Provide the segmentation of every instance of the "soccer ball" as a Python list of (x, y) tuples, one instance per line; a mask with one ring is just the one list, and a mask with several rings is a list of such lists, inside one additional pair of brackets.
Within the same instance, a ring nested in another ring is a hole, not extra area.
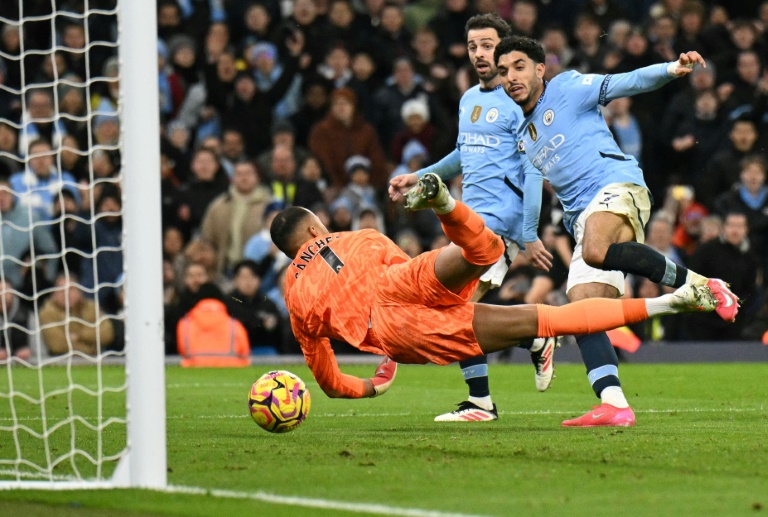
[(294, 429), (305, 420), (309, 412), (311, 404), (310, 392), (303, 381), (293, 373), (283, 370), (268, 372), (262, 376), (252, 385), (248, 399), (250, 413), (254, 421), (264, 430), (276, 433), (284, 433)]

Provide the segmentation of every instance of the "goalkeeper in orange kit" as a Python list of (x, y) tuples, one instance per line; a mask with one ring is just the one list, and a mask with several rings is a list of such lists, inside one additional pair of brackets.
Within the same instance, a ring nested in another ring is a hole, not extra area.
[[(673, 293), (652, 299), (590, 299), (559, 307), (540, 305), (498, 306), (469, 302), (481, 275), (499, 259), (504, 250), (502, 239), (485, 227), (482, 218), (461, 202), (453, 199), (437, 175), (427, 173), (406, 196), (406, 207), (411, 210), (431, 208), (435, 211), (451, 244), (441, 249), (424, 253), (411, 259), (391, 240), (374, 230), (330, 233), (312, 211), (296, 206), (278, 213), (271, 226), (272, 240), (292, 261), (286, 273), (285, 298), (295, 336), (300, 344), (307, 363), (321, 388), (330, 397), (356, 398), (376, 396), (385, 392), (391, 385), (396, 373), (396, 362), (445, 364), (512, 347), (524, 339), (598, 332), (641, 321), (653, 315), (715, 310), (717, 303), (708, 287), (685, 285)], [(386, 356), (371, 379), (364, 379), (341, 373), (330, 345), (330, 339), (342, 340), (361, 350)]]

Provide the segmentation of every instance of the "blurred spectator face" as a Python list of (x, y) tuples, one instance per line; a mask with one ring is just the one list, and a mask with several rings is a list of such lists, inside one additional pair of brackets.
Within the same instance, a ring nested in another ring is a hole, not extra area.
[(20, 39), (19, 32), (18, 28), (11, 25), (4, 25), (2, 32), (2, 39), (4, 46), (7, 50), (11, 52), (18, 51), (20, 48)]
[(522, 2), (518, 1), (514, 4), (511, 16), (512, 25), (517, 29), (526, 33), (532, 33), (537, 20), (537, 9), (534, 3), (528, 2)]
[(287, 147), (293, 149), (295, 145), (295, 137), (292, 131), (279, 131), (272, 136), (273, 147), (282, 146)]
[(740, 173), (740, 178), (741, 182), (748, 191), (753, 194), (758, 194), (765, 184), (765, 179), (766, 173), (764, 165), (758, 161), (750, 161), (745, 164)]
[(549, 52), (559, 54), (568, 47), (567, 38), (565, 34), (561, 29), (556, 28), (552, 28), (545, 31), (542, 37), (542, 44), (546, 52)]
[(74, 49), (83, 49), (85, 46), (85, 36), (83, 27), (79, 25), (71, 24), (65, 27), (62, 37), (62, 42), (64, 46)]
[(29, 156), (29, 169), (34, 172), (36, 176), (43, 178), (47, 178), (50, 176), (54, 163), (54, 159), (51, 146), (46, 142), (40, 141), (32, 145), (31, 145), (28, 152)]
[(722, 223), (719, 217), (715, 216), (708, 216), (701, 221), (700, 238), (700, 242), (703, 243), (719, 237), (722, 231)]
[(51, 295), (52, 301), (60, 308), (64, 309), (67, 307), (76, 307), (80, 305), (83, 299), (82, 293), (75, 284), (74, 280), (70, 282), (65, 276), (59, 276), (56, 280), (54, 285), (58, 288)]
[(719, 105), (719, 101), (715, 93), (710, 90), (702, 92), (697, 96), (695, 103), (696, 117), (702, 120), (711, 120), (716, 116)]
[(163, 234), (163, 252), (170, 257), (175, 257), (182, 252), (184, 245), (183, 235), (179, 229), (175, 227), (168, 227)]
[(412, 45), (416, 52), (416, 55), (421, 59), (432, 59), (438, 48), (439, 43), (435, 34), (430, 30), (419, 30), (414, 37)]
[(406, 126), (409, 131), (414, 134), (419, 134), (427, 127), (427, 123), (424, 119), (420, 114), (411, 114), (406, 118), (405, 123)]
[(358, 168), (353, 171), (350, 177), (351, 182), (356, 185), (363, 187), (369, 186), (369, 175), (368, 171), (362, 168)]
[(715, 76), (713, 71), (698, 66), (690, 75), (690, 80), (691, 86), (694, 90), (699, 91), (711, 89), (715, 86)]
[(480, 14), (488, 14), (497, 13), (498, 5), (497, 0), (475, 0), (475, 7), (476, 11)]
[(102, 150), (96, 150), (92, 156), (92, 164), (94, 176), (98, 178), (103, 178), (112, 176), (114, 172), (114, 165), (108, 153)]
[(342, 47), (335, 47), (327, 54), (325, 62), (330, 67), (334, 74), (334, 77), (340, 77), (350, 68), (350, 56), (347, 50)]
[(191, 169), (195, 177), (196, 178), (201, 181), (213, 181), (219, 168), (219, 165), (214, 153), (206, 149), (199, 149), (194, 156), (191, 165)]
[(222, 137), (222, 155), (231, 159), (237, 159), (242, 155), (244, 148), (243, 138), (240, 132), (232, 130), (226, 130)]
[(243, 266), (239, 268), (238, 272), (234, 277), (234, 288), (239, 292), (248, 297), (252, 297), (256, 295), (261, 285), (261, 278), (253, 272), (251, 268)]
[(222, 147), (222, 143), (218, 136), (214, 135), (210, 135), (203, 139), (200, 145), (201, 148), (209, 151), (217, 157), (221, 155)]
[(235, 57), (228, 53), (223, 53), (219, 58), (217, 65), (217, 77), (223, 82), (230, 82), (234, 80), (237, 74), (237, 69), (235, 65)]
[(347, 0), (336, 0), (331, 4), (328, 16), (331, 25), (344, 29), (349, 28), (354, 19), (354, 14), (351, 6)]
[(745, 152), (750, 151), (758, 138), (758, 134), (754, 124), (749, 121), (738, 121), (734, 123), (729, 136), (731, 141), (736, 149), (741, 152)]
[(630, 111), (631, 101), (630, 97), (624, 97), (622, 98), (618, 98), (614, 100), (609, 103), (608, 107), (611, 113), (615, 117), (628, 115)]
[(176, 276), (175, 269), (171, 261), (167, 260), (163, 260), (163, 268), (162, 272), (163, 276), (163, 285), (167, 286), (171, 285), (175, 283)]
[(232, 184), (236, 191), (242, 194), (250, 194), (259, 184), (259, 178), (255, 166), (252, 164), (247, 162), (243, 162), (236, 165), (233, 171), (232, 180)]
[(171, 59), (173, 63), (183, 68), (190, 68), (194, 66), (195, 60), (195, 49), (190, 45), (181, 45), (176, 50), (172, 56)]
[(758, 12), (758, 16), (760, 20), (763, 25), (764, 26), (768, 27), (768, 2), (763, 2), (760, 7)]
[[(414, 78), (414, 70), (412, 64), (407, 60), (400, 60), (396, 62), (393, 71), (393, 77), (396, 84), (400, 89), (408, 89), (413, 86)], [(493, 63), (493, 59), (491, 58), (491, 63)]]
[(301, 168), (301, 175), (304, 179), (313, 183), (321, 179), (322, 175), (322, 170), (318, 160), (314, 157), (311, 156), (305, 160)]
[(380, 230), (378, 224), (378, 220), (375, 213), (369, 210), (365, 210), (360, 214), (359, 219), (359, 230), (367, 229), (371, 229)]
[(17, 134), (15, 130), (9, 125), (4, 123), (0, 123), (0, 150), (4, 151), (9, 152), (15, 156), (18, 142), (17, 141)]
[(682, 14), (680, 20), (680, 28), (683, 33), (690, 35), (697, 35), (702, 29), (704, 19), (703, 16), (703, 10), (695, 9), (686, 9)]
[(117, 222), (122, 217), (118, 214), (122, 209), (120, 201), (116, 198), (111, 196), (107, 196), (100, 200), (98, 208), (100, 213), (116, 213), (102, 217), (102, 220), (111, 223)]
[(271, 18), (268, 12), (264, 6), (260, 4), (253, 4), (246, 9), (244, 22), (246, 27), (249, 31), (260, 34), (265, 34), (267, 31), (271, 22)]
[(235, 93), (239, 99), (245, 102), (249, 102), (254, 96), (256, 92), (256, 85), (254, 79), (249, 75), (242, 75), (235, 81)]
[(597, 44), (601, 33), (600, 27), (591, 16), (583, 16), (578, 18), (574, 30), (574, 35), (579, 44), (586, 46), (593, 46)]
[(15, 298), (13, 287), (9, 282), (4, 280), (0, 280), (0, 291), (4, 299), (6, 309), (9, 309), (12, 305)]
[(385, 4), (385, 0), (365, 0), (366, 11), (369, 15), (374, 16), (379, 15), (382, 11)]
[(293, 154), (290, 149), (284, 146), (274, 147), (272, 155), (272, 169), (274, 177), (277, 179), (285, 181), (293, 181), (296, 170), (296, 163)]
[(64, 95), (59, 98), (59, 106), (60, 112), (75, 115), (79, 115), (85, 112), (85, 103), (82, 89), (77, 88), (70, 88)]
[(119, 137), (119, 126), (117, 117), (110, 117), (105, 118), (94, 125), (94, 134), (96, 142), (100, 144), (117, 144)]
[(743, 52), (739, 54), (737, 62), (737, 73), (740, 78), (747, 83), (752, 85), (756, 84), (760, 77), (761, 69), (761, 65), (757, 53), (749, 51), (751, 52)]
[(468, 4), (468, 0), (445, 0), (445, 6), (446, 10), (450, 12), (461, 12), (466, 9)]
[(317, 15), (317, 9), (313, 0), (295, 0), (293, 12), (293, 15), (298, 24), (304, 26), (310, 25), (314, 22)]
[(178, 27), (181, 20), (180, 11), (177, 5), (165, 3), (161, 6), (158, 12), (158, 20), (157, 18), (158, 27), (162, 29), (172, 29)]
[(381, 25), (384, 30), (391, 33), (399, 33), (403, 26), (403, 15), (401, 9), (398, 5), (388, 4), (384, 8), (381, 14)]
[(372, 76), (376, 69), (375, 63), (369, 54), (365, 53), (357, 53), (352, 60), (352, 72), (357, 79), (361, 81), (367, 81)]
[(351, 224), (352, 220), (352, 214), (348, 207), (342, 205), (337, 207), (336, 207), (331, 216), (331, 225), (333, 228), (342, 229), (349, 228)]
[(210, 52), (218, 53), (223, 51), (229, 43), (229, 27), (224, 23), (218, 22), (220, 23), (214, 23), (210, 25), (206, 38), (206, 49)]
[(63, 56), (60, 52), (58, 52), (43, 59), (41, 66), (41, 70), (46, 77), (53, 78), (60, 78), (66, 73), (66, 63)]
[(646, 244), (657, 250), (662, 251), (669, 249), (672, 244), (674, 228), (670, 222), (663, 218), (654, 218), (648, 226)]
[(328, 92), (321, 84), (315, 84), (308, 87), (304, 96), (304, 101), (305, 105), (315, 110), (321, 109), (327, 105), (328, 101)]
[(611, 24), (608, 33), (608, 43), (615, 49), (625, 49), (629, 36), (632, 31), (632, 25), (625, 20), (617, 20)]
[(72, 135), (67, 135), (62, 140), (62, 145), (59, 150), (61, 158), (62, 167), (66, 170), (71, 170), (78, 160), (80, 156), (75, 152), (79, 150), (79, 145), (76, 139)]
[(626, 50), (627, 53), (633, 56), (640, 56), (644, 54), (647, 50), (648, 44), (647, 39), (639, 32), (632, 32), (629, 37), (627, 41)]
[(734, 246), (739, 246), (747, 236), (748, 230), (747, 217), (743, 214), (729, 214), (726, 218), (723, 227), (723, 236), (726, 242)]
[(332, 116), (338, 120), (343, 124), (347, 126), (351, 125), (354, 115), (354, 106), (350, 100), (344, 97), (338, 96), (334, 98), (334, 99), (331, 105), (331, 110)]
[(168, 138), (172, 145), (177, 148), (182, 150), (186, 150), (189, 142), (190, 132), (184, 124), (171, 124), (168, 130)]
[(660, 43), (670, 43), (675, 37), (677, 30), (676, 22), (669, 16), (662, 16), (657, 18), (652, 27), (652, 39)]
[(732, 31), (732, 39), (735, 46), (741, 50), (748, 50), (752, 48), (755, 43), (756, 37), (754, 28), (748, 22), (737, 25)]
[(184, 281), (184, 285), (187, 290), (192, 293), (196, 293), (202, 285), (209, 282), (210, 280), (206, 267), (198, 263), (193, 263), (188, 265), (185, 271)]
[(276, 57), (274, 50), (263, 48), (257, 52), (253, 57), (252, 64), (258, 72), (266, 76), (269, 76), (275, 67)]
[(53, 104), (49, 93), (41, 91), (36, 91), (29, 96), (28, 103), (28, 108), (30, 116), (33, 120), (48, 118), (53, 115)]
[(13, 208), (15, 199), (14, 194), (12, 193), (10, 185), (7, 180), (2, 179), (4, 180), (0, 180), (0, 213), (6, 213)]

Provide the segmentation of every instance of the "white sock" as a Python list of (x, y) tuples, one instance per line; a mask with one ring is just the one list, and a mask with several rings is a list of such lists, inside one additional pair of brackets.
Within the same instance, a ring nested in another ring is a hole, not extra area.
[(627, 408), (629, 405), (620, 386), (610, 386), (601, 391), (600, 395), (602, 403), (606, 403), (618, 408)]
[(691, 284), (699, 286), (707, 286), (708, 278), (701, 275), (689, 269), (686, 276), (685, 284)]
[(493, 404), (490, 394), (489, 396), (479, 397), (475, 397), (469, 396), (468, 401), (473, 403), (479, 407), (489, 411), (493, 409)]
[(656, 298), (649, 298), (645, 299), (648, 316), (651, 317), (657, 315), (672, 314), (677, 312), (674, 308), (673, 310), (671, 303), (673, 298), (673, 294), (667, 294)]

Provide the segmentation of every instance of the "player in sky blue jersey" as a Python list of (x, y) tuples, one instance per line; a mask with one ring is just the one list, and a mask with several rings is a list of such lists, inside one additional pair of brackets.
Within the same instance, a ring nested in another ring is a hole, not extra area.
[[(530, 190), (539, 190), (532, 198), (540, 197), (542, 185), (541, 174), (519, 153), (517, 128), (522, 118), (522, 110), (503, 93), (493, 60), (493, 51), (498, 41), (512, 33), (509, 25), (497, 15), (486, 14), (472, 17), (465, 26), (470, 60), (480, 79), (480, 84), (468, 90), (461, 99), (459, 109), (459, 135), (456, 149), (437, 163), (416, 173), (397, 176), (391, 180), (390, 195), (395, 202), (426, 173), (432, 172), (447, 180), (462, 174), (462, 201), (482, 216), (487, 227), (504, 238), (508, 253), (483, 276), (472, 301), (478, 301), (490, 288), (499, 286), (524, 241), (538, 241), (537, 227), (541, 202), (534, 205), (535, 214), (525, 210), (523, 200)], [(459, 409), (437, 417), (435, 421), (484, 421), (497, 419), (497, 412), (490, 395), (487, 371), (487, 358), (483, 356), (459, 363), (470, 392), (468, 400), (459, 404)], [(520, 345), (531, 350), (531, 357), (536, 369), (535, 381), (538, 391), (545, 391), (550, 385), (554, 370), (552, 356), (558, 340), (551, 338), (534, 340)], [(536, 247), (536, 255), (529, 257), (535, 265), (547, 269), (553, 256), (541, 246)]]
[[(570, 301), (594, 297), (619, 297), (624, 291), (624, 272), (640, 275), (667, 286), (679, 287), (687, 283), (708, 286), (718, 301), (717, 312), (723, 319), (733, 321), (738, 309), (738, 300), (722, 280), (706, 278), (673, 262), (643, 243), (652, 201), (636, 159), (622, 153), (609, 131), (599, 108), (614, 99), (655, 90), (674, 79), (689, 74), (696, 64), (706, 66), (702, 57), (696, 52), (681, 53), (679, 61), (648, 66), (629, 73), (606, 75), (565, 72), (545, 83), (544, 50), (538, 42), (524, 36), (503, 39), (497, 46), (494, 58), (504, 90), (523, 109), (524, 119), (519, 129), (521, 145), (530, 161), (553, 187), (565, 210), (564, 222), (576, 241), (568, 278), (567, 293)], [(563, 422), (563, 426), (630, 426), (635, 424), (635, 417), (625, 398), (619, 381), (617, 357), (605, 333), (577, 337), (590, 383), (603, 404), (581, 417)]]

